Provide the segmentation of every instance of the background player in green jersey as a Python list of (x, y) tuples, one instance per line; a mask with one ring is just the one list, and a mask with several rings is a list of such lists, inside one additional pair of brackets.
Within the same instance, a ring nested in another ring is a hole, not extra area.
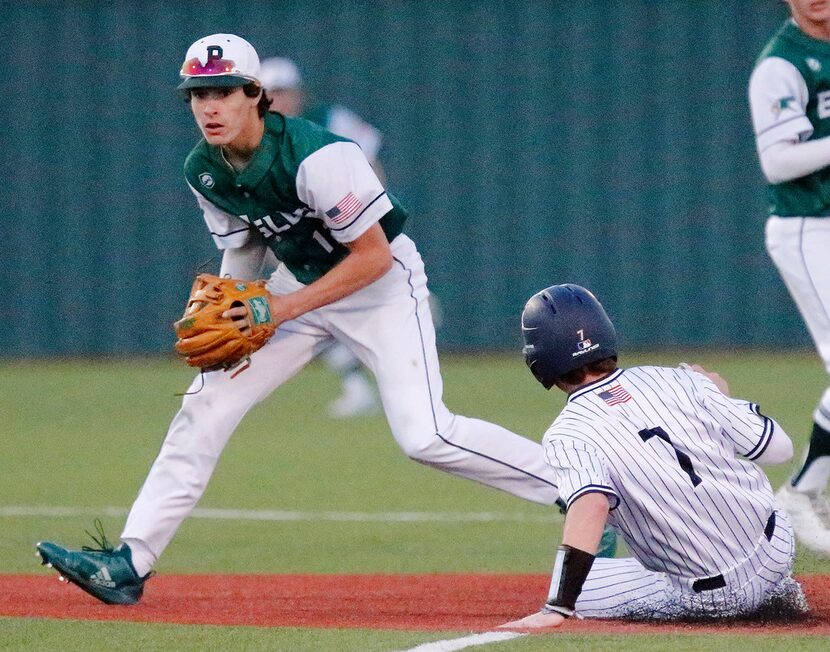
[[(313, 121), (335, 134), (352, 140), (359, 146), (381, 182), (385, 182), (385, 176), (379, 156), (382, 140), (381, 132), (349, 109), (339, 104), (324, 105), (308, 107), (301, 73), (295, 61), (285, 57), (273, 57), (262, 59), (259, 78), (265, 93), (271, 101), (270, 110), (290, 117), (301, 116)], [(379, 401), (372, 383), (359, 359), (342, 343), (333, 341), (331, 346), (320, 355), (329, 367), (338, 374), (341, 380), (341, 395), (329, 404), (329, 414), (336, 418), (349, 418), (377, 412)]]
[[(390, 429), (398, 445), (411, 459), (539, 503), (553, 505), (559, 497), (552, 470), (544, 463), (541, 445), (491, 423), (454, 414), (445, 406), (424, 265), (413, 241), (402, 232), (407, 213), (381, 183), (358, 146), (306, 120), (270, 112), (259, 79), (260, 64), (256, 50), (245, 40), (231, 34), (215, 34), (196, 41), (188, 50), (181, 70), (181, 86), (203, 137), (187, 157), (184, 174), (217, 246), (223, 253), (220, 275), (246, 279), (256, 278), (269, 249), (281, 263), (267, 281), (271, 311), (278, 330), (251, 358), (251, 366), (237, 376), (220, 371), (204, 373), (193, 382), (169, 428), (164, 443), (129, 514), (118, 548), (74, 551), (48, 541), (37, 544), (42, 558), (78, 586), (106, 603), (132, 604), (139, 600), (151, 569), (202, 495), (230, 437), (246, 413), (305, 366), (334, 339), (344, 342), (374, 374)], [(228, 310), (227, 316), (244, 317), (245, 308)]]
[[(761, 53), (749, 83), (749, 98), (758, 153), (762, 170), (768, 181), (769, 217), (766, 224), (766, 247), (800, 312), (827, 369), (830, 374), (830, 211), (830, 1), (788, 0), (791, 16), (772, 38)], [(814, 423), (809, 446), (803, 465), (793, 477), (777, 494), (778, 503), (790, 514), (796, 534), (803, 543), (815, 551), (830, 554), (830, 509), (825, 493), (830, 473), (830, 391), (829, 387), (824, 392), (813, 414)]]
[(347, 107), (338, 103), (326, 103), (309, 105), (300, 69), (294, 61), (286, 57), (269, 57), (261, 62), (260, 78), (263, 88), (271, 102), (270, 110), (289, 116), (301, 116), (319, 124), (329, 131), (353, 141), (358, 144), (381, 182), (386, 182), (385, 174), (379, 156), (383, 140), (381, 132)]

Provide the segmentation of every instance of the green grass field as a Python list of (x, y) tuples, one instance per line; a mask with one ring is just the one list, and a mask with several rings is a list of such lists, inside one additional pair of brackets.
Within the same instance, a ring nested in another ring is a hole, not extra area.
[[(229, 444), (200, 508), (368, 513), (433, 512), (444, 514), (494, 513), (505, 517), (487, 522), (426, 522), (272, 521), (189, 519), (156, 567), (159, 573), (548, 572), (562, 521), (546, 522), (547, 509), (410, 462), (396, 447), (382, 416), (337, 422), (325, 416), (325, 404), (338, 393), (337, 378), (316, 363), (249, 415)], [(176, 359), (122, 361), (8, 362), (0, 365), (0, 414), (4, 420), (0, 464), (0, 573), (42, 573), (34, 556), (34, 542), (45, 537), (75, 546), (88, 543), (85, 533), (96, 514), (114, 514), (101, 518), (111, 538), (117, 538), (125, 516), (106, 508), (129, 508), (164, 436), (169, 421), (193, 374)], [(402, 650), (421, 642), (453, 637), (451, 633), (239, 628), (75, 622), (0, 618), (0, 649), (151, 649)], [(664, 352), (650, 357), (631, 355), (622, 364), (698, 362), (721, 373), (730, 383), (733, 395), (751, 398), (778, 419), (802, 450), (815, 402), (828, 381), (824, 369), (812, 353), (733, 352), (728, 354)], [(561, 394), (544, 392), (526, 370), (519, 355), (443, 357), (446, 403), (456, 412), (492, 420), (538, 440), (564, 401)], [(559, 635), (521, 639), (485, 647), (494, 651), (557, 649), (697, 650), (716, 645), (721, 649), (780, 649), (782, 637), (695, 636), (618, 638)], [(830, 573), (830, 561), (799, 550), (796, 573)], [(826, 649), (826, 640), (786, 637), (791, 649)], [(767, 469), (774, 486), (781, 484), (791, 469), (788, 465)], [(66, 516), (37, 516), (35, 511), (56, 508), (76, 510)], [(13, 515), (11, 507), (27, 508), (32, 514)]]

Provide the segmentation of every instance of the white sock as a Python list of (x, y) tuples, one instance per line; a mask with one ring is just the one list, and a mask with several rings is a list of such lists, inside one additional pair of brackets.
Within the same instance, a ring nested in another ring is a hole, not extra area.
[(143, 577), (150, 572), (157, 559), (156, 557), (144, 542), (137, 539), (125, 538), (121, 540), (130, 547), (132, 555), (132, 563), (139, 577)]
[(817, 495), (823, 492), (827, 486), (830, 475), (830, 456), (823, 456), (812, 461), (807, 469), (802, 473), (798, 483), (793, 487), (797, 492)]

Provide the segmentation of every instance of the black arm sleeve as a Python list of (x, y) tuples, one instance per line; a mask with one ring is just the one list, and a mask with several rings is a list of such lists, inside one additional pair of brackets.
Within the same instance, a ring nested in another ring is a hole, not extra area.
[(595, 556), (587, 552), (565, 545), (560, 545), (557, 552), (548, 599), (543, 610), (559, 613), (567, 617), (573, 615), (575, 608), (575, 604), (594, 561)]

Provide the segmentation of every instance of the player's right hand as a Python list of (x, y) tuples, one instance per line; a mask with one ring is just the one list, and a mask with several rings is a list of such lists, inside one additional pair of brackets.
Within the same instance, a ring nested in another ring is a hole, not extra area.
[(560, 627), (566, 620), (565, 616), (556, 612), (540, 611), (523, 618), (500, 625), (495, 629), (532, 633), (541, 633), (548, 630)]

